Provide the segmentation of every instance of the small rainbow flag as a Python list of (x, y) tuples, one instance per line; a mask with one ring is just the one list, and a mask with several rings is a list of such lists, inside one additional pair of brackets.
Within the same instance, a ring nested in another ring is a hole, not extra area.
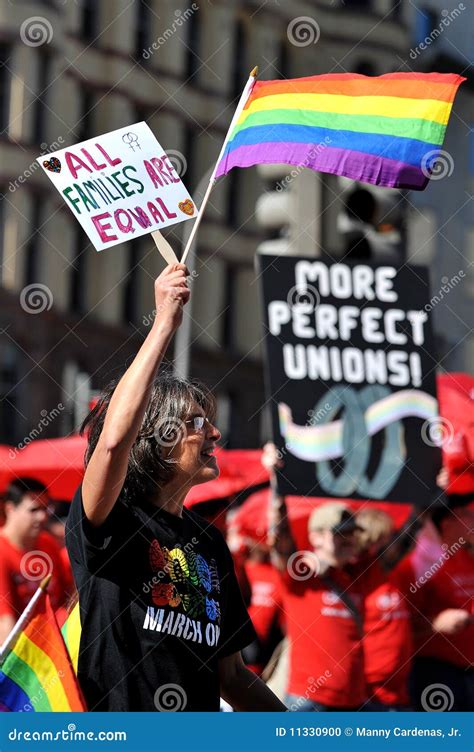
[(5, 658), (0, 665), (0, 711), (7, 712), (62, 712), (66, 711), (81, 712), (86, 709), (66, 647), (48, 596), (44, 589), (40, 587), (20, 619), (18, 625), (28, 611), (32, 613), (14, 641), (9, 640)]
[(81, 633), (80, 611), (78, 601), (69, 614), (61, 630), (67, 649), (69, 655), (76, 675), (78, 670), (78, 663)]
[(356, 180), (386, 187), (421, 190), (426, 187), (442, 146), (454, 98), (459, 85), (466, 79), (456, 74), (417, 73), (394, 73), (373, 77), (350, 73), (321, 75), (297, 79), (256, 82), (230, 137), (216, 172), (216, 177), (226, 174), (234, 167), (247, 167), (258, 164), (285, 163), (343, 176)]

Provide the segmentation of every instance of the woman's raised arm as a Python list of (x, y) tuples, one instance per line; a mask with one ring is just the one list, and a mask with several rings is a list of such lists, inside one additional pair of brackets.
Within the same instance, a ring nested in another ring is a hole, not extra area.
[(82, 485), (82, 499), (85, 513), (92, 526), (100, 526), (110, 513), (122, 489), (127, 471), (130, 451), (138, 435), (151, 394), (152, 386), (163, 358), (172, 337), (182, 321), (183, 307), (189, 299), (190, 293), (186, 278), (189, 273), (183, 264), (168, 265), (155, 281), (156, 315), (151, 329), (132, 363), (116, 386), (109, 404), (100, 436), (88, 463)]

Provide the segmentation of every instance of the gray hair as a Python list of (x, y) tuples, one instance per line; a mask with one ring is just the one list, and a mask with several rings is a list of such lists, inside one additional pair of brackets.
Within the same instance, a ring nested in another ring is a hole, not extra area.
[[(164, 455), (163, 449), (178, 444), (183, 435), (184, 427), (183, 421), (189, 417), (196, 404), (203, 409), (205, 416), (213, 423), (215, 419), (216, 409), (216, 400), (208, 388), (196, 380), (187, 381), (165, 372), (158, 376), (153, 385), (150, 397), (139, 432), (130, 452), (127, 472), (121, 495), (125, 502), (139, 504), (140, 499), (148, 500), (171, 479), (175, 471), (172, 463)], [(87, 432), (88, 445), (85, 457), (85, 467), (88, 464), (101, 434), (110, 401), (119, 381), (114, 379), (103, 391), (97, 403), (81, 425), (80, 434)]]

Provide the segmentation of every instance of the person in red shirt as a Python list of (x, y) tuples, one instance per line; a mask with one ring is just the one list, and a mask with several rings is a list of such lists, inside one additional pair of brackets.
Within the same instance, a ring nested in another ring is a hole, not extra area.
[(290, 710), (302, 711), (343, 710), (358, 710), (366, 698), (361, 642), (362, 630), (360, 611), (362, 603), (364, 577), (354, 577), (346, 568), (358, 552), (355, 534), (357, 527), (355, 518), (347, 506), (339, 502), (330, 502), (317, 508), (311, 515), (308, 526), (309, 536), (313, 551), (292, 553), (282, 561), (285, 567), (282, 571), (285, 589), (283, 597), (289, 643), (290, 660), (287, 693), (287, 705)]
[[(355, 516), (347, 505), (341, 501), (328, 502), (315, 509), (309, 518), (308, 531), (312, 551), (296, 551), (284, 498), (274, 495), (270, 539), (273, 545), (274, 561), (282, 573), (285, 587), (284, 602), (290, 658), (287, 703), (289, 709), (297, 711), (352, 711), (362, 709), (368, 699), (364, 671), (364, 657), (362, 648), (364, 604), (366, 596), (386, 580), (387, 574), (405, 554), (415, 532), (420, 525), (423, 515), (416, 510), (403, 527), (385, 546), (370, 557), (365, 556), (358, 561), (357, 531), (359, 527)], [(263, 461), (266, 467), (281, 467), (282, 463), (275, 446), (266, 444)]]
[(448, 496), (448, 502), (435, 511), (432, 518), (442, 543), (442, 554), (422, 573), (417, 572), (411, 560), (404, 565), (407, 595), (413, 613), (415, 646), (415, 657), (412, 678), (412, 688), (413, 702), (418, 710), (474, 711), (474, 510), (465, 504), (471, 497)]
[(65, 606), (70, 595), (71, 573), (67, 571), (61, 558), (59, 546), (51, 535), (44, 530), (48, 515), (49, 500), (46, 487), (34, 479), (24, 477), (12, 482), (7, 490), (5, 502), (6, 522), (0, 530), (0, 644), (3, 642), (33, 595), (42, 579), (48, 574), (52, 575), (49, 591), (53, 608), (60, 611), (58, 615), (60, 620), (66, 615)]
[[(364, 603), (364, 636), (363, 640), (364, 668), (369, 700), (365, 709), (372, 711), (389, 711), (410, 710), (410, 702), (408, 688), (413, 652), (412, 628), (409, 609), (405, 601), (405, 596), (399, 565), (392, 570), (381, 584), (366, 596)], [(379, 549), (388, 543), (394, 532), (394, 525), (391, 517), (383, 511), (374, 506), (367, 506), (357, 513), (356, 518), (361, 530), (358, 536), (361, 548), (369, 557), (374, 555)]]
[(250, 600), (248, 611), (257, 635), (257, 640), (243, 651), (244, 658), (251, 669), (260, 675), (270, 659), (275, 649), (283, 638), (282, 625), (283, 616), (282, 589), (282, 583), (280, 574), (270, 561), (270, 551), (264, 543), (250, 542), (248, 553), (244, 566), (246, 575), (250, 588)]
[(273, 565), (270, 558), (270, 548), (262, 538), (241, 526), (237, 515), (228, 515), (227, 542), (233, 558), (236, 572), (241, 590), (244, 596), (247, 609), (256, 633), (257, 639), (244, 649), (242, 653), (247, 666), (260, 676), (267, 665), (283, 635), (282, 585), (280, 573)]

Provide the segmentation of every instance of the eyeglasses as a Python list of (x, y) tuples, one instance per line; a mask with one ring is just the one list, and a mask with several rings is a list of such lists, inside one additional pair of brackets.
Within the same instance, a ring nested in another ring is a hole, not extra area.
[(211, 424), (208, 418), (204, 416), (195, 416), (191, 418), (184, 421), (185, 424), (192, 424), (195, 431), (202, 431), (206, 423)]

